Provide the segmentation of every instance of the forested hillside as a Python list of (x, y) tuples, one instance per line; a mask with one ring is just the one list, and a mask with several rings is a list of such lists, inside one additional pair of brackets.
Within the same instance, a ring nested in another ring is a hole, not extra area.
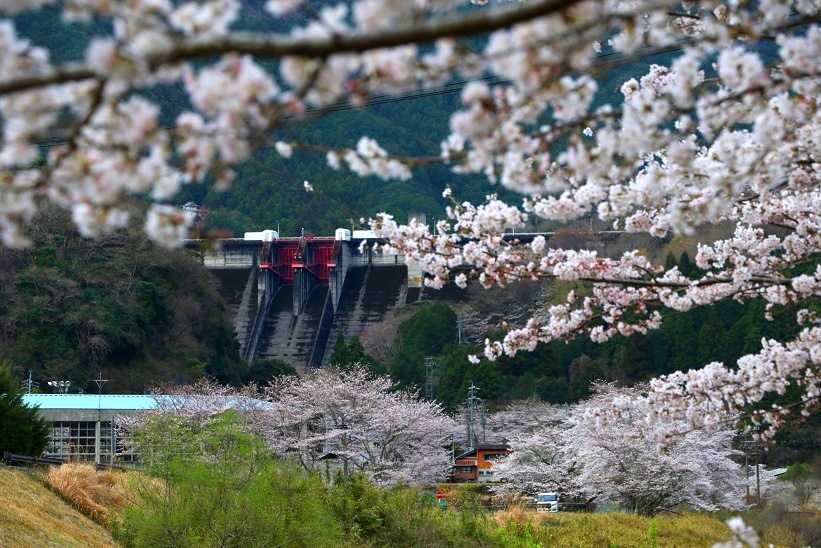
[(101, 371), (110, 382), (105, 389), (110, 392), (139, 392), (160, 382), (186, 382), (206, 374), (228, 382), (241, 382), (245, 370), (239, 361), (235, 339), (225, 308), (207, 271), (184, 252), (170, 252), (156, 248), (138, 233), (114, 235), (96, 240), (84, 239), (72, 229), (66, 214), (53, 210), (37, 221), (33, 247), (27, 251), (15, 251), (0, 247), (0, 359), (9, 359), (21, 379), (29, 370), (46, 391), (45, 381), (58, 379), (71, 381), (71, 390), (91, 391), (95, 387), (89, 381)]

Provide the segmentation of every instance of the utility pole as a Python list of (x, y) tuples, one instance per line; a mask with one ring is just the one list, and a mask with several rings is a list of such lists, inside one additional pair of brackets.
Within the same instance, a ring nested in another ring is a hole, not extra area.
[(27, 379), (23, 382), (24, 389), (27, 394), (32, 394), (34, 389), (39, 389), (39, 383), (33, 381), (33, 377), (31, 369), (30, 371), (29, 369)]
[(435, 383), (435, 375), (438, 365), (434, 357), (425, 357), (424, 361), (425, 365), (425, 376), (424, 397), (429, 401), (434, 401)]
[[(102, 433), (101, 428), (101, 394), (103, 385), (109, 380), (103, 379), (101, 369), (98, 374), (98, 378), (92, 380), (96, 385), (98, 389), (98, 399), (97, 420), (95, 426), (95, 464), (101, 464), (101, 437)], [(112, 423), (109, 430), (113, 430), (113, 425)], [(113, 458), (113, 447), (112, 449), (111, 457)], [(109, 438), (109, 444), (110, 442), (110, 436)]]
[(481, 434), (482, 442), (486, 441), (485, 438), (485, 417), (484, 410), (481, 399), (477, 395), (479, 388), (472, 384), (468, 389), (468, 396), (465, 403), (466, 437), (469, 449), (474, 449), (479, 440), (478, 426), (481, 426)]
[(750, 472), (749, 457), (751, 456), (755, 457), (755, 474), (756, 486), (755, 491), (756, 503), (760, 505), (761, 501), (760, 476), (760, 466), (761, 446), (759, 442), (755, 440), (747, 440), (741, 443), (744, 447), (745, 461), (746, 493), (748, 498), (750, 497)]
[(98, 391), (98, 396), (102, 395), (101, 394), (102, 388), (105, 383), (109, 382), (108, 378), (107, 380), (102, 378), (102, 373), (100, 370), (98, 373), (98, 378), (96, 379), (92, 379), (92, 383), (93, 382), (97, 385)]
[(761, 500), (760, 479), (759, 469), (760, 459), (760, 453), (757, 449), (756, 454), (756, 490), (757, 504), (761, 506)]

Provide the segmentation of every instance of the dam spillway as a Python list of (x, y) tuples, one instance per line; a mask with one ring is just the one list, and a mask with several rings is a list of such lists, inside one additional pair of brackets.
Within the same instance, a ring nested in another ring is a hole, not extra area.
[(404, 306), (409, 295), (418, 297), (421, 287), (421, 271), (414, 264), (408, 265), (402, 255), (375, 254), (371, 250), (376, 239), (367, 231), (349, 231), (340, 229), (333, 238), (308, 236), (296, 238), (280, 238), (272, 231), (245, 234), (245, 238), (225, 239), (215, 248), (198, 248), (195, 241), (190, 241), (187, 247), (198, 252), (203, 264), (212, 272), (230, 313), (242, 356), (246, 359), (277, 359), (300, 370), (325, 364), (336, 341), (359, 335), (371, 324), (381, 322), (393, 308)]

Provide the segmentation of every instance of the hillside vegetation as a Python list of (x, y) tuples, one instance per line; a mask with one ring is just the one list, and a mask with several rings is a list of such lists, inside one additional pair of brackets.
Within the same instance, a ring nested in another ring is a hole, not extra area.
[(0, 547), (107, 547), (116, 545), (110, 534), (107, 530), (76, 510), (26, 472), (0, 466)]
[[(120, 511), (118, 502), (110, 509), (116, 517), (112, 527), (125, 546), (156, 546), (174, 538), (177, 545), (216, 546), (227, 539), (227, 546), (267, 546), (287, 538), (288, 546), (337, 547), (385, 546), (406, 547), (474, 546), (491, 548), (572, 546), (579, 548), (611, 546), (643, 548), (649, 546), (702, 547), (727, 539), (729, 532), (722, 520), (707, 514), (660, 515), (653, 518), (620, 512), (593, 514), (540, 514), (515, 507), (494, 514), (461, 503), (446, 511), (437, 508), (430, 493), (409, 487), (377, 488), (359, 476), (327, 487), (318, 478), (294, 472), (292, 468), (271, 462), (262, 475), (257, 470), (251, 484), (234, 491), (223, 491), (223, 498), (207, 496), (224, 487), (222, 474), (211, 476), (212, 468), (197, 465), (171, 474), (170, 506), (163, 506), (163, 497), (143, 486), (155, 483), (148, 475), (127, 483), (133, 491), (130, 504)], [(79, 545), (108, 546), (113, 544), (107, 533), (65, 504), (20, 471), (1, 470), (0, 477), (20, 477), (51, 499), (27, 499), (30, 513), (40, 514), (53, 507), (58, 514), (53, 525), (40, 527), (40, 537), (10, 537), (20, 545), (55, 546), (76, 546), (66, 534), (78, 521), (87, 524), (90, 536)], [(98, 502), (78, 506), (100, 518), (95, 507), (110, 499), (104, 492), (88, 488), (89, 484), (106, 484), (108, 472), (96, 472), (98, 479), (90, 478), (81, 465), (68, 465), (52, 469), (50, 474), (69, 482), (76, 479), (78, 486), (62, 485), (68, 496), (81, 491)], [(12, 531), (24, 530), (26, 522), (18, 510), (11, 515)], [(15, 492), (0, 491), (0, 506)], [(99, 541), (90, 534), (101, 534)]]
[[(403, 547), (560, 547), (589, 548), (706, 547), (730, 538), (724, 520), (735, 513), (663, 513), (652, 517), (623, 512), (546, 514), (513, 505), (504, 510), (488, 513), (478, 503), (478, 485), (457, 487), (460, 495), (447, 497), (451, 502), (447, 511), (439, 510), (429, 490), (407, 487), (377, 488), (364, 477), (356, 476), (328, 485), (315, 476), (305, 474), (284, 463), (264, 457), (265, 465), (248, 476), (232, 468), (248, 457), (240, 450), (239, 462), (209, 464), (178, 461), (172, 464), (166, 481), (153, 477), (151, 471), (122, 473), (96, 470), (88, 465), (70, 464), (51, 468), (44, 478), (66, 499), (66, 503), (28, 472), (0, 466), (0, 546), (117, 546), (109, 532), (86, 516), (112, 527), (123, 546), (155, 546), (168, 544), (190, 546), (269, 546), (288, 538), (287, 546), (336, 547), (388, 546)], [(741, 513), (746, 521), (756, 528), (765, 544), (781, 548), (805, 546), (818, 536), (818, 526), (812, 525), (814, 510), (789, 516), (777, 503)], [(108, 492), (104, 486), (114, 486), (114, 493)], [(167, 481), (169, 489), (158, 489)]]
[(34, 246), (28, 250), (16, 251), (0, 247), (0, 359), (8, 360), (22, 379), (29, 369), (44, 390), (47, 379), (71, 380), (71, 391), (94, 389), (88, 382), (101, 371), (110, 382), (105, 386), (108, 392), (140, 393), (153, 384), (165, 382), (187, 382), (207, 374), (229, 384), (241, 382), (243, 372), (232, 327), (224, 304), (206, 270), (183, 251), (174, 252), (158, 249), (136, 233), (119, 233), (96, 240), (83, 239), (70, 225), (66, 215), (56, 210), (41, 217), (33, 234)]

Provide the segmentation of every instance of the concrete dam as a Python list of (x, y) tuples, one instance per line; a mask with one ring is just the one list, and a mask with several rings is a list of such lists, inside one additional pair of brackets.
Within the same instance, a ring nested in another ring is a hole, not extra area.
[(189, 240), (186, 247), (195, 251), (219, 283), (219, 289), (229, 308), (242, 357), (246, 359), (278, 359), (300, 370), (325, 365), (336, 340), (360, 335), (367, 325), (380, 322), (391, 309), (419, 300), (422, 292), (422, 273), (420, 268), (399, 255), (372, 252), (377, 241), (372, 232), (339, 229), (333, 237), (306, 236), (281, 238), (272, 230), (246, 233), (244, 238), (221, 239), (213, 249), (203, 247), (203, 242)]
[[(197, 255), (218, 281), (218, 288), (229, 308), (242, 357), (247, 360), (274, 359), (287, 363), (298, 370), (326, 365), (337, 339), (362, 335), (368, 325), (381, 323), (389, 311), (423, 299), (448, 299), (449, 291), (437, 292), (423, 287), (423, 278), (420, 266), (400, 255), (372, 251), (380, 242), (371, 231), (338, 229), (333, 237), (306, 235), (299, 237), (279, 237), (276, 231), (248, 232), (241, 238), (230, 238), (212, 242), (189, 240), (186, 246)], [(578, 235), (570, 241), (555, 241), (561, 238), (567, 239), (567, 234), (551, 233), (506, 234), (506, 239), (528, 242), (539, 234), (567, 248), (591, 247), (594, 242), (603, 255), (608, 255), (608, 241), (612, 252), (619, 252), (618, 240), (624, 233), (615, 230)]]

